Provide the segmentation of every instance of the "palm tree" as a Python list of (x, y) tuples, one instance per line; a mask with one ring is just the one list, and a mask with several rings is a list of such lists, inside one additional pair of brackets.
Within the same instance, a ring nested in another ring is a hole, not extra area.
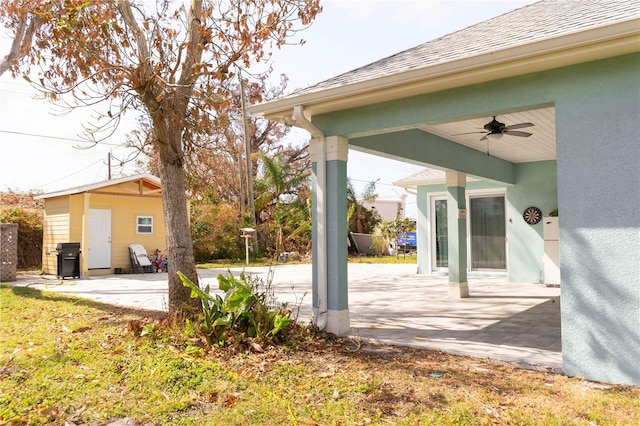
[(281, 156), (270, 157), (263, 153), (256, 154), (261, 162), (257, 178), (253, 181), (256, 196), (255, 205), (259, 216), (258, 221), (265, 224), (268, 232), (276, 231), (273, 243), (276, 256), (282, 250), (284, 241), (283, 235), (284, 229), (292, 227), (297, 228), (299, 224), (287, 222), (300, 216), (298, 210), (305, 210), (306, 203), (299, 203), (299, 194), (302, 189), (306, 188), (309, 175), (308, 171), (301, 173)]

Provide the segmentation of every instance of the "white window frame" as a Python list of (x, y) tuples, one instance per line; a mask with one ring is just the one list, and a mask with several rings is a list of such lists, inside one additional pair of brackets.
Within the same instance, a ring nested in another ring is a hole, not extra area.
[[(142, 215), (136, 217), (136, 234), (149, 235), (153, 234), (153, 216)], [(141, 219), (149, 219), (151, 223), (141, 223)], [(148, 231), (144, 230), (142, 232), (141, 227), (150, 229)]]

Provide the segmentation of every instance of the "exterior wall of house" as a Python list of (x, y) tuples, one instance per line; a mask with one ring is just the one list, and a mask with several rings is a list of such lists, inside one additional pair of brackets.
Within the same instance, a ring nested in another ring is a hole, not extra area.
[(83, 194), (74, 194), (69, 196), (70, 211), (69, 220), (69, 229), (70, 241), (78, 242), (82, 242), (83, 211)]
[(559, 215), (560, 219), (560, 242), (563, 369), (566, 374), (582, 376), (597, 381), (640, 384), (640, 253), (640, 106), (640, 53), (568, 68), (557, 71), (565, 84), (558, 95), (556, 111)]
[(394, 221), (397, 217), (404, 218), (405, 216), (404, 205), (404, 201), (400, 199), (382, 199), (378, 198), (375, 202), (363, 201), (362, 205), (368, 209), (374, 208), (383, 220), (388, 221)]
[[(127, 269), (130, 265), (128, 248), (130, 244), (138, 243), (144, 246), (150, 258), (153, 259), (155, 249), (166, 250), (165, 227), (161, 196), (153, 197), (118, 195), (90, 194), (90, 208), (111, 210), (112, 229), (111, 260), (112, 269), (106, 272), (111, 274), (114, 268), (122, 268)], [(151, 216), (153, 220), (153, 234), (137, 234), (137, 216)], [(96, 270), (93, 274), (98, 273)]]
[(545, 162), (524, 163), (516, 165), (516, 185), (507, 187), (507, 213), (509, 276), (510, 282), (524, 282), (533, 283), (544, 282), (543, 255), (544, 251), (543, 232), (543, 219), (538, 224), (530, 225), (525, 222), (523, 216), (524, 210), (529, 207), (538, 207), (545, 216), (557, 208), (557, 184), (556, 161), (543, 161)]
[(46, 199), (45, 203), (43, 221), (43, 259), (42, 266), (44, 274), (50, 274), (55, 275), (57, 272), (57, 264), (56, 247), (58, 243), (71, 242), (70, 238), (69, 221), (70, 214), (69, 203), (69, 196), (61, 196), (53, 198)]

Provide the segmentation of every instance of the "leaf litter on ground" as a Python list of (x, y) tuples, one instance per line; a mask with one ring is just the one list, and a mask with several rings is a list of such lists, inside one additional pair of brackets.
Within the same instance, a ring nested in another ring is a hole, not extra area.
[(164, 324), (162, 314), (111, 307), (83, 300), (35, 291), (0, 287), (0, 424), (128, 424), (133, 425), (154, 424), (265, 424), (333, 425), (342, 424), (458, 424), (483, 425), (532, 424), (640, 424), (640, 391), (639, 387), (600, 384), (551, 372), (523, 370), (510, 364), (415, 348), (387, 346), (320, 333), (310, 328), (299, 328), (297, 337), (276, 346), (239, 345), (232, 349), (187, 352), (188, 340), (178, 328)]

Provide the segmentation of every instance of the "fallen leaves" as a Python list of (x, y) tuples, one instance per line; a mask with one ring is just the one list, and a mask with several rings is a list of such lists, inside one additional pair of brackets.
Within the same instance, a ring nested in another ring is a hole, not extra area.
[[(196, 424), (292, 424), (313, 426), (336, 424), (364, 425), (371, 424), (472, 424), (485, 425), (574, 423), (585, 424), (596, 418), (600, 424), (640, 424), (640, 388), (597, 384), (548, 372), (521, 370), (509, 364), (413, 348), (381, 346), (362, 342), (360, 349), (352, 352), (354, 341), (320, 333), (306, 333), (297, 346), (255, 346), (247, 339), (233, 351), (215, 349), (200, 353), (197, 340), (191, 343), (194, 355), (187, 354), (190, 339), (152, 317), (111, 314), (99, 309), (91, 315), (65, 301), (25, 300), (4, 292), (13, 324), (0, 324), (0, 334), (7, 343), (0, 347), (0, 393), (4, 411), (0, 421), (39, 424), (88, 424), (113, 415), (113, 406), (119, 407), (119, 413), (146, 424), (177, 424), (190, 421)], [(145, 325), (156, 322), (154, 337), (139, 337)], [(431, 377), (431, 373), (444, 373), (439, 377)], [(57, 412), (52, 406), (64, 408)]]

